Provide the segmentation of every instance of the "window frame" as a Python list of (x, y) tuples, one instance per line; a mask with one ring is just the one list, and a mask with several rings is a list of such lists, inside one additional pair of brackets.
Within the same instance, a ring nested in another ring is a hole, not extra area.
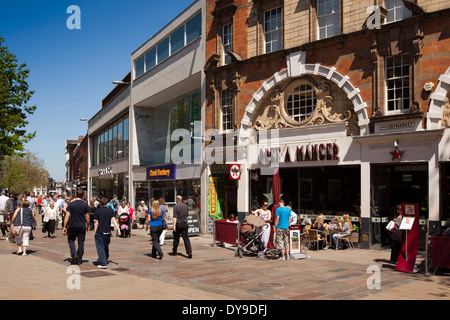
[[(263, 18), (262, 25), (264, 45), (264, 52), (265, 54), (277, 51), (282, 50), (284, 45), (283, 40), (283, 6), (270, 9), (263, 12)], [(270, 24), (274, 20), (278, 20), (278, 18), (267, 20), (267, 13), (271, 13), (275, 11), (280, 11), (275, 14), (279, 16), (280, 24), (278, 29), (277, 27), (274, 29), (266, 30), (266, 26), (269, 21)], [(279, 38), (277, 40), (273, 40), (273, 37), (269, 42), (267, 39), (269, 34), (271, 37), (274, 35), (279, 35)], [(274, 50), (274, 44), (279, 43), (279, 47)], [(269, 44), (270, 46), (270, 50), (267, 50)]]
[[(220, 93), (220, 132), (223, 133), (229, 133), (234, 131), (233, 128), (234, 123), (233, 114), (233, 101), (234, 95), (232, 90), (231, 89), (227, 89), (225, 90), (221, 90)], [(224, 121), (224, 116), (226, 117), (230, 116), (230, 120), (226, 119), (226, 121)], [(223, 110), (227, 110), (226, 114)], [(226, 101), (226, 103), (223, 102)], [(223, 95), (228, 95), (226, 96)], [(228, 126), (229, 123), (229, 128)]]
[[(384, 59), (385, 85), (385, 105), (384, 107), (386, 115), (403, 114), (408, 113), (412, 102), (411, 85), (411, 79), (412, 67), (410, 55), (407, 53), (402, 54), (387, 56)], [(396, 91), (399, 89), (395, 86), (398, 79), (402, 81), (401, 92), (402, 90), (402, 97), (397, 97)], [(396, 76), (395, 71), (396, 66), (402, 70), (401, 76)], [(392, 78), (388, 78), (388, 69), (394, 69)], [(392, 101), (395, 103), (393, 111), (389, 109), (389, 102)], [(392, 67), (388, 67), (388, 59), (393, 59), (394, 63)], [(395, 65), (395, 60), (398, 56), (401, 60), (400, 65)], [(407, 76), (403, 75), (403, 70), (407, 65), (408, 74)], [(389, 99), (389, 91), (391, 91), (395, 94), (393, 99)], [(403, 79), (408, 79), (408, 86), (403, 86)], [(389, 87), (389, 81), (393, 81), (395, 87), (391, 88)], [(405, 99), (404, 94), (406, 88), (407, 89), (408, 97)], [(403, 60), (405, 58), (409, 59), (408, 60), (406, 65)], [(405, 108), (405, 100), (408, 99), (407, 105)], [(398, 106), (399, 101), (401, 101), (401, 107)]]
[[(225, 24), (222, 27), (222, 61), (223, 65), (227, 65), (227, 64), (231, 63), (231, 57), (225, 52), (228, 51), (233, 51), (234, 49), (234, 42), (233, 31), (234, 29), (233, 22), (229, 22), (231, 23)], [(226, 33), (225, 28), (229, 26), (230, 31)], [(227, 38), (229, 38), (229, 40), (226, 44), (225, 42)]]
[[(325, 39), (341, 34), (341, 21), (340, 17), (341, 7), (341, 0), (317, 0), (316, 8), (317, 30), (317, 39), (320, 40)], [(334, 7), (333, 3), (337, 4), (337, 12), (326, 13), (321, 15), (319, 14), (320, 10), (319, 9), (321, 5), (326, 6), (327, 3), (331, 3), (332, 7)], [(327, 22), (321, 28), (320, 24), (321, 18), (324, 18), (326, 22), (330, 16), (333, 18), (333, 24), (328, 25)], [(328, 30), (332, 25), (335, 31), (337, 26), (337, 34), (328, 34)], [(325, 28), (325, 36), (321, 38), (321, 30)]]
[[(405, 7), (402, 1), (403, 0), (384, 0), (384, 7), (387, 11), (386, 17), (384, 20), (384, 24), (394, 23), (395, 22), (403, 20), (412, 16), (412, 12)], [(388, 18), (390, 14), (390, 12), (393, 12), (393, 20), (389, 21), (388, 22)], [(397, 18), (397, 14), (399, 14), (400, 9), (403, 16), (401, 18)], [(388, 4), (389, 2), (389, 7), (391, 3), (392, 4), (392, 8), (388, 8)]]

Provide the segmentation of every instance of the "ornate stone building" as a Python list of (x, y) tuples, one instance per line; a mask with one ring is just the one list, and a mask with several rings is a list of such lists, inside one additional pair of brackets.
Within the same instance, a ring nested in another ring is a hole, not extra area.
[[(272, 177), (267, 169), (279, 168), (282, 196), (302, 218), (313, 217), (322, 211), (330, 218), (350, 212), (355, 225), (360, 228), (359, 241), (363, 248), (389, 245), (389, 238), (383, 225), (395, 216), (395, 206), (400, 203), (418, 203), (421, 220), (421, 238), (429, 224), (431, 233), (438, 233), (448, 220), (450, 182), (446, 177), (450, 174), (448, 136), (450, 110), (449, 101), (450, 75), (450, 5), (449, 1), (355, 0), (307, 0), (303, 1), (281, 0), (266, 1), (254, 0), (208, 0), (206, 12), (206, 83), (205, 130), (216, 130), (214, 139), (207, 135), (207, 144), (214, 147), (215, 163), (208, 166), (208, 175), (217, 181), (216, 191), (225, 215), (236, 212), (242, 219), (257, 204), (272, 197)], [(223, 164), (239, 164), (241, 169), (240, 180), (229, 180), (226, 167), (217, 164), (219, 150), (224, 153)]]

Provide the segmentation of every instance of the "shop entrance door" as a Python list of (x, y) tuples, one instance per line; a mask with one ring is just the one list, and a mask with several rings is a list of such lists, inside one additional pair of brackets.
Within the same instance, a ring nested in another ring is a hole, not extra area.
[(373, 164), (371, 167), (371, 206), (372, 210), (371, 215), (371, 245), (378, 247), (390, 246), (391, 241), (389, 232), (386, 228), (387, 223), (395, 217), (396, 213), (396, 206), (404, 202), (411, 203), (419, 203), (420, 219), (428, 219), (428, 164), (391, 164), (387, 165), (381, 164)]
[(169, 181), (165, 182), (152, 182), (151, 185), (151, 197), (157, 200), (162, 197), (165, 200), (166, 204), (169, 203), (175, 203), (175, 182), (173, 181)]

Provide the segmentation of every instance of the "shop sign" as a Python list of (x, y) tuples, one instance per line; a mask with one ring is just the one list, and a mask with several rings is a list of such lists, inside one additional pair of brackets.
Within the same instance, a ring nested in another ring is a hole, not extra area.
[[(340, 160), (339, 155), (339, 146), (335, 143), (322, 143), (318, 144), (312, 144), (290, 147), (292, 146), (286, 146), (283, 151), (280, 148), (279, 159), (280, 162), (296, 162), (319, 161), (327, 161)], [(260, 158), (261, 160), (264, 156), (271, 157), (273, 150), (268, 150), (263, 147), (260, 151)], [(291, 148), (296, 148), (294, 153), (291, 152)]]
[(98, 169), (98, 173), (99, 179), (113, 179), (113, 176), (112, 167), (103, 167), (105, 168), (100, 168)]
[(98, 172), (99, 176), (107, 175), (108, 174), (112, 174), (112, 168), (110, 167), (105, 167), (107, 168), (102, 168), (98, 169)]
[(400, 121), (381, 122), (375, 124), (375, 133), (382, 133), (403, 132), (408, 132), (415, 131), (418, 129), (421, 122), (421, 119), (412, 119), (414, 120)]
[(240, 164), (230, 164), (229, 167), (229, 179), (232, 180), (240, 180), (241, 175), (241, 171)]
[(176, 166), (175, 164), (171, 164), (169, 165), (165, 165), (153, 167), (148, 167), (147, 170), (147, 180), (159, 180), (176, 179)]

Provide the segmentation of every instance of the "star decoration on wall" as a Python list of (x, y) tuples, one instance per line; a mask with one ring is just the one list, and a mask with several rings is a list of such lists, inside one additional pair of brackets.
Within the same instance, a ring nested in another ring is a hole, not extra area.
[(402, 160), (402, 156), (404, 152), (399, 150), (398, 147), (396, 147), (394, 152), (390, 152), (392, 156), (392, 161), (397, 160), (401, 161)]
[[(263, 193), (263, 194), (267, 199), (268, 204), (269, 206), (273, 204), (273, 190), (271, 187), (270, 193)], [(283, 195), (281, 192), (280, 195), (280, 199), (281, 199)]]

